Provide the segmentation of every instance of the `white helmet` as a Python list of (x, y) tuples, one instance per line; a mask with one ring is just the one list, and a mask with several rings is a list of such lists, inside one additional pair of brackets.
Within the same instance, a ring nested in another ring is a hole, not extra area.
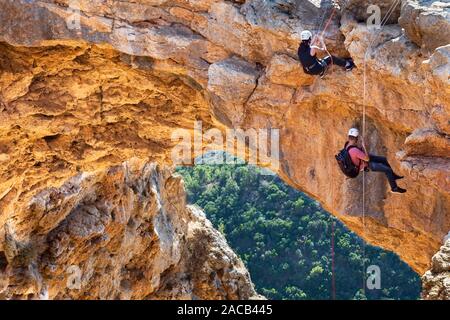
[(301, 32), (301, 39), (302, 41), (309, 40), (312, 38), (312, 34), (309, 30), (305, 30)]
[(355, 128), (351, 128), (349, 131), (348, 136), (351, 136), (357, 138), (359, 135), (359, 130)]

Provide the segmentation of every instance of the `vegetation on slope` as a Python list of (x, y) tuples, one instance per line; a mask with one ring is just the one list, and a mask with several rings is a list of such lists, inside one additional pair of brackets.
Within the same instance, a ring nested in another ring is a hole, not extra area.
[[(366, 255), (364, 260), (362, 240), (331, 215), (322, 209), (319, 204), (302, 193), (286, 185), (276, 176), (262, 174), (261, 169), (245, 165), (211, 165), (204, 164), (191, 167), (179, 168), (178, 172), (183, 175), (190, 202), (203, 208), (210, 220), (226, 237), (232, 248), (238, 253), (245, 263), (259, 292), (270, 299), (328, 299), (332, 297), (331, 239), (333, 223), (335, 232), (335, 265), (336, 299), (418, 299), (420, 292), (420, 280), (417, 274), (413, 271), (394, 254), (371, 246), (366, 246)], [(366, 290), (366, 294), (362, 294), (363, 278), (363, 264), (380, 266), (381, 272), (381, 290)]]

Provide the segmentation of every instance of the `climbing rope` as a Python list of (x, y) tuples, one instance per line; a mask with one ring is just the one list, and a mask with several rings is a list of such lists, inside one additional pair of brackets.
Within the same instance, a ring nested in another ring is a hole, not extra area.
[[(326, 31), (329, 27), (332, 20), (336, 12), (336, 8), (333, 4), (331, 13), (320, 35), (320, 39), (324, 40), (323, 39), (323, 37)], [(324, 41), (322, 41), (326, 52), (331, 59), (331, 66), (334, 64), (332, 55), (330, 54)], [(325, 19), (326, 15), (324, 15), (321, 26), (321, 28)], [(328, 69), (329, 65), (325, 68)], [(325, 71), (326, 73), (326, 70)]]
[[(366, 295), (366, 244), (364, 240), (366, 233), (366, 201), (365, 197), (366, 191), (366, 180), (365, 171), (363, 171), (363, 182), (362, 217), (363, 233), (362, 254), (363, 258), (362, 265), (363, 269), (362, 278), (363, 276), (362, 291), (364, 298)], [(363, 77), (363, 100), (362, 113), (363, 117), (362, 122), (362, 135), (364, 140), (366, 134), (366, 116), (367, 94), (367, 70), (366, 63), (367, 57), (374, 43), (379, 35), (379, 31), (375, 38), (371, 40), (364, 56)], [(335, 259), (335, 223), (333, 220), (331, 227), (331, 270), (332, 276), (331, 283), (332, 299), (336, 300)], [(333, 5), (332, 11), (323, 29), (322, 28), (326, 18), (327, 14), (323, 16), (319, 29), (320, 36), (322, 40), (327, 29), (328, 29), (336, 11), (336, 7)], [(384, 17), (381, 22), (380, 30), (385, 26), (395, 9), (401, 0), (395, 0)], [(331, 201), (334, 209), (334, 190), (332, 186), (331, 195)], [(325, 44), (325, 50), (331, 59), (331, 63), (333, 66), (333, 59)], [(312, 86), (314, 87), (319, 77), (316, 77)], [(321, 101), (319, 98), (319, 103), (321, 106)], [(333, 179), (333, 175), (331, 173), (331, 179)], [(331, 185), (334, 186), (333, 182)]]
[(336, 11), (336, 8), (333, 4), (332, 8), (331, 13), (326, 23), (324, 28), (322, 29), (324, 23), (327, 16), (327, 14), (329, 11), (329, 9), (327, 9), (327, 11), (325, 15), (323, 16), (321, 24), (319, 28), (319, 32), (321, 29), (320, 36), (320, 37), (324, 37), (323, 36), (328, 29), (329, 26), (334, 16)]
[[(366, 136), (366, 117), (367, 95), (367, 59), (369, 52), (372, 48), (382, 29), (386, 24), (397, 6), (401, 0), (395, 0), (391, 6), (382, 20), (380, 26), (380, 30), (370, 42), (368, 46), (364, 55), (363, 68), (363, 87), (362, 122), (362, 135), (364, 140)], [(365, 241), (366, 229), (366, 212), (365, 208), (366, 200), (365, 198), (366, 194), (366, 180), (365, 169), (363, 172), (363, 183), (362, 212), (363, 238), (362, 252), (363, 250), (363, 261), (362, 265), (363, 269), (363, 289), (362, 291), (365, 298), (366, 295), (366, 245)]]
[(335, 221), (332, 221), (331, 226), (331, 257), (332, 285), (332, 300), (336, 300), (336, 289), (335, 270)]
[[(331, 5), (331, 13), (327, 20), (326, 18), (330, 9), (328, 8), (323, 16), (317, 33), (319, 38), (322, 40), (325, 33), (328, 29), (337, 9), (335, 5)], [(332, 56), (328, 50), (326, 45), (324, 41), (322, 41), (324, 46), (324, 48), (327, 53), (330, 57), (333, 65), (333, 60)], [(313, 83), (313, 87), (318, 79), (318, 77), (316, 77)], [(325, 27), (324, 25), (325, 22)]]
[[(327, 9), (321, 20), (321, 22), (317, 30), (317, 34), (319, 34), (322, 39), (325, 33), (328, 29), (332, 20), (335, 15), (337, 8), (333, 0), (333, 4), (329, 7)], [(314, 91), (319, 77), (315, 77), (315, 78), (311, 86), (311, 91)], [(332, 56), (328, 50), (325, 44), (325, 50), (330, 57), (331, 59), (331, 65), (333, 65), (334, 64)], [(295, 99), (299, 100), (297, 99), (302, 100), (306, 92), (302, 92), (302, 94)], [(328, 14), (330, 10), (331, 7), (331, 13), (327, 19)], [(344, 3), (346, 4), (349, 0), (348, 0)]]
[[(331, 284), (331, 299), (336, 301), (336, 290), (335, 267), (335, 223), (333, 220), (331, 223)], [(328, 14), (329, 10), (324, 15), (321, 22), (320, 26), (318, 30), (318, 35), (319, 33), (322, 40), (325, 33), (329, 27), (332, 20), (336, 12), (336, 8), (333, 4), (331, 13), (325, 24), (325, 21)], [(331, 186), (331, 201), (334, 209), (334, 184), (332, 181)], [(324, 42), (322, 41), (325, 48), (324, 48), (327, 53), (331, 59), (331, 65), (333, 65), (333, 59)], [(316, 77), (313, 83), (313, 87), (314, 87), (319, 77)], [(333, 174), (331, 171), (331, 180), (333, 180)], [(321, 100), (319, 97), (319, 104), (321, 107)]]

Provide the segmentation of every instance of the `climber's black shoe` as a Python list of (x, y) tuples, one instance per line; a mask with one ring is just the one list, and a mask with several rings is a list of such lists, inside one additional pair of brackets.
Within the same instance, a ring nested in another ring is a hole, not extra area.
[(353, 59), (349, 58), (351, 59), (347, 59), (346, 65), (345, 67), (346, 71), (350, 71), (354, 69), (356, 66), (353, 61)]
[(399, 187), (395, 187), (397, 188), (394, 188), (393, 187), (392, 192), (397, 193), (405, 193), (408, 191)]
[(396, 180), (400, 180), (404, 178), (404, 176), (394, 175), (394, 179)]

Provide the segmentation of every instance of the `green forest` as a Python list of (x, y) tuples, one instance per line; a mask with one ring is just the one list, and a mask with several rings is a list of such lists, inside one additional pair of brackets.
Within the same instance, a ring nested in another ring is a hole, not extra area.
[[(291, 299), (296, 300), (321, 299), (332, 299), (332, 233), (334, 229), (335, 283), (335, 299), (419, 299), (421, 286), (419, 276), (394, 254), (372, 246), (364, 245), (362, 240), (331, 215), (322, 209), (317, 202), (282, 182), (276, 175), (264, 175), (262, 169), (246, 165), (214, 165), (202, 164), (191, 167), (183, 167), (176, 170), (184, 177), (189, 202), (202, 208), (217, 229), (224, 234), (229, 244), (242, 259), (247, 267), (258, 292), (270, 299)], [(381, 289), (363, 290), (363, 266), (376, 265), (381, 268)]]

